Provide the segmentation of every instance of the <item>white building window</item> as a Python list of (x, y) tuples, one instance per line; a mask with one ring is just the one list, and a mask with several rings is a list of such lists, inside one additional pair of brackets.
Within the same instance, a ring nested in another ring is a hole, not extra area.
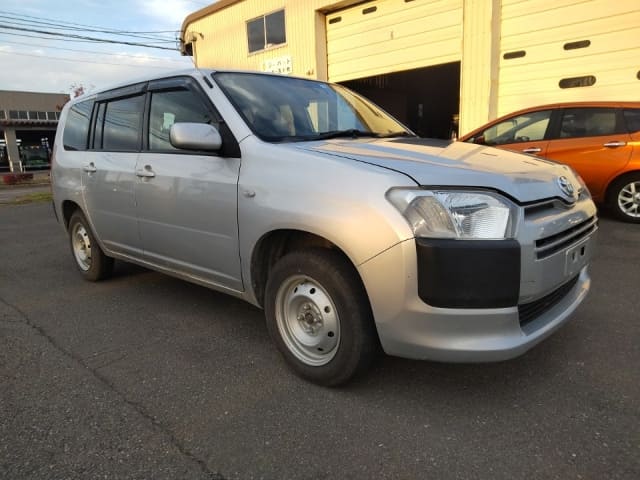
[(285, 14), (284, 10), (281, 10), (253, 19), (247, 22), (248, 51), (251, 53), (286, 43), (285, 20)]

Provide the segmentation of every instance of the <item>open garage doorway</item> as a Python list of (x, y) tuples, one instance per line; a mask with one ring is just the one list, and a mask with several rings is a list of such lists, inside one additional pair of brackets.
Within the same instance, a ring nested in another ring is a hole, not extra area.
[(460, 94), (460, 61), (446, 64), (340, 82), (340, 83), (372, 100), (414, 131), (418, 136), (448, 139), (457, 134), (457, 122), (459, 110)]
[(49, 169), (53, 143), (55, 136), (55, 130), (17, 130), (16, 133), (20, 158), (23, 171), (45, 170)]

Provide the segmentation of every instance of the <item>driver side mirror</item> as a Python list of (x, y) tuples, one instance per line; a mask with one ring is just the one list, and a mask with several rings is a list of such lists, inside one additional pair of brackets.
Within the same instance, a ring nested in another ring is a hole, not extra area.
[(222, 145), (222, 139), (217, 129), (212, 125), (201, 123), (180, 122), (172, 125), (170, 129), (170, 141), (173, 146), (180, 149), (206, 151), (216, 151), (220, 149)]
[(473, 143), (477, 144), (484, 145), (486, 144), (485, 139), (486, 138), (482, 135), (475, 138), (474, 137)]

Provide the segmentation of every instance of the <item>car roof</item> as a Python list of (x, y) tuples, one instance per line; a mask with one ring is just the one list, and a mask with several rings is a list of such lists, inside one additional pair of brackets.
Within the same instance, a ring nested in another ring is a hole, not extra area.
[(640, 102), (626, 101), (580, 101), (578, 102), (566, 102), (547, 104), (530, 107), (515, 111), (504, 116), (508, 117), (518, 113), (545, 109), (574, 108), (579, 107), (640, 107)]
[(283, 75), (271, 72), (265, 72), (248, 70), (234, 69), (219, 69), (197, 68), (188, 68), (160, 73), (150, 74), (143, 76), (135, 77), (94, 90), (78, 97), (73, 98), (68, 104), (72, 104), (94, 98), (99, 94), (138, 84), (160, 79), (182, 76), (200, 76), (204, 77), (209, 76), (214, 73), (244, 73), (268, 76), (277, 76), (322, 82), (321, 80), (305, 78), (292, 75)]

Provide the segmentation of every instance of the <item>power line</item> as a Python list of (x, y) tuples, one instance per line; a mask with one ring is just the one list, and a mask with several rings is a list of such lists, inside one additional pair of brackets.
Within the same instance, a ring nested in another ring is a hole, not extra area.
[[(56, 35), (72, 37), (85, 38), (95, 38), (93, 37), (87, 37), (70, 33), (53, 32), (46, 30), (36, 30), (24, 27), (30, 27), (30, 25), (18, 25), (10, 23), (0, 23), (0, 28), (3, 28), (21, 31), (29, 31), (51, 35)], [(160, 43), (174, 43), (177, 39), (175, 38), (171, 39), (163, 38), (165, 39), (152, 39), (155, 41), (150, 41), (146, 42), (147, 44)], [(116, 35), (110, 33), (107, 35)], [(129, 35), (134, 37), (137, 35)], [(153, 38), (147, 37), (141, 37), (144, 38)], [(100, 40), (107, 40), (105, 39), (97, 39)], [(54, 28), (53, 26), (48, 28)]]
[(26, 20), (0, 14), (0, 18), (4, 20), (4, 25), (9, 25), (23, 27), (27, 27), (46, 28), (60, 30), (69, 30), (79, 32), (106, 33), (107, 34), (117, 36), (127, 36), (140, 38), (144, 39), (168, 42), (175, 42), (175, 35), (171, 40), (166, 37), (161, 37), (157, 35), (152, 36), (148, 35), (142, 35), (143, 32), (127, 31), (120, 31), (111, 29), (89, 28), (84, 28), (49, 22), (33, 20)]
[(117, 40), (100, 38), (78, 35), (73, 34), (31, 29), (16, 27), (0, 24), (0, 29), (6, 29), (18, 31), (43, 34), (45, 35), (58, 36), (68, 38), (73, 38), (98, 42), (103, 43), (121, 44), (126, 45), (175, 51), (179, 50), (176, 48), (172, 48), (155, 45), (144, 44), (136, 42), (130, 42), (122, 40)]
[[(71, 22), (66, 21), (62, 20), (57, 20), (50, 17), (43, 17), (16, 13), (4, 10), (0, 10), (0, 14), (10, 15), (15, 17), (19, 17), (32, 19), (43, 20), (48, 22), (52, 22), (59, 25), (70, 25), (83, 27), (96, 28), (107, 28), (101, 26)], [(133, 33), (172, 33), (180, 31), (178, 30), (160, 30), (156, 31), (134, 31)], [(118, 29), (108, 29), (114, 32), (127, 33), (132, 33), (124, 30)]]
[(17, 33), (4, 32), (0, 31), (0, 35), (9, 35), (18, 37), (23, 38), (29, 38), (42, 39), (50, 41), (72, 42), (79, 43), (101, 43), (96, 41), (88, 40), (73, 39), (57, 38), (53, 38), (44, 36), (30, 35), (22, 33), (19, 34)]
[(66, 61), (70, 62), (79, 63), (85, 63), (103, 65), (126, 66), (124, 67), (145, 68), (170, 69), (175, 69), (174, 65), (165, 67), (146, 65), (138, 65), (119, 63), (100, 62), (85, 60), (70, 59), (70, 58), (53, 57), (46, 55), (24, 54), (24, 53), (1, 51), (0, 49), (0, 54), (17, 55), (17, 56), (26, 57), (44, 58), (52, 60)]
[[(178, 62), (182, 64), (185, 63), (169, 58), (148, 56), (142, 57), (138, 55), (133, 55), (121, 53), (98, 51), (91, 50), (75, 49), (60, 47), (37, 44), (18, 42), (14, 42), (7, 40), (0, 40), (0, 43), (5, 43), (29, 47), (60, 50), (84, 53), (91, 53), (95, 54), (134, 58), (141, 59), (147, 59), (167, 61)], [(41, 39), (46, 37), (37, 37)]]

